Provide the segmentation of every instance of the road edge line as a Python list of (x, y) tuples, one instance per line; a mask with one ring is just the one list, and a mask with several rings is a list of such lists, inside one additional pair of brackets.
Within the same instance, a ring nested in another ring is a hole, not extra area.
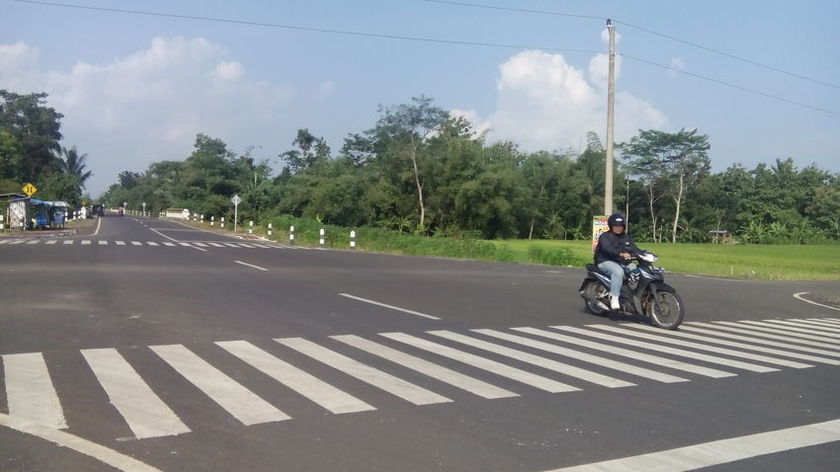
[(129, 472), (162, 472), (161, 470), (114, 450), (72, 434), (38, 424), (18, 419), (6, 414), (0, 413), (0, 425), (53, 443), (59, 446), (68, 448), (122, 471)]
[(802, 297), (801, 296), (801, 295), (811, 293), (809, 292), (798, 292), (800, 293), (795, 293), (794, 292), (793, 297), (801, 301), (822, 307), (834, 310), (840, 311), (840, 308), (838, 308), (822, 304), (812, 301), (806, 299)]

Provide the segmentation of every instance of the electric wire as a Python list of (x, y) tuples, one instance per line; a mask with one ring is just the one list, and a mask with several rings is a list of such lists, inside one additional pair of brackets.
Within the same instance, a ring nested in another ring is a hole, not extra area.
[(362, 37), (420, 42), (495, 48), (520, 49), (536, 49), (559, 52), (595, 54), (603, 51), (596, 50), (580, 49), (513, 44), (458, 40), (376, 33), (294, 25), (223, 18), (126, 9), (102, 7), (33, 0), (12, 0), (16, 2), (46, 6), (106, 12), (190, 20), (222, 23), (312, 32)]
[[(810, 82), (840, 90), (840, 85), (811, 77), (770, 65), (738, 55), (690, 41), (617, 19), (611, 18), (615, 23), (653, 35), (735, 60)], [(423, 2), (474, 8), (534, 14), (597, 20), (604, 20), (607, 18), (596, 16), (550, 11), (488, 5), (483, 4), (450, 0), (419, 0)]]
[[(454, 40), (424, 37), (385, 34), (292, 25), (212, 17), (101, 7), (35, 0), (12, 0), (21, 3), (86, 10), (200, 21), (204, 21), (293, 30), (374, 38), (460, 45), (482, 47), (517, 49), (537, 49), (549, 51), (597, 54), (604, 53), (599, 50), (573, 49), (567, 48), (529, 46), (510, 44)], [(619, 54), (628, 59), (729, 87), (779, 101), (834, 115), (840, 116), (839, 112), (807, 104), (699, 74), (675, 68), (656, 62), (619, 52)], [(496, 9), (532, 12), (589, 19), (602, 19), (592, 16), (546, 12), (500, 7), (491, 7)], [(444, 0), (422, 0), (430, 2), (482, 7), (477, 4)]]

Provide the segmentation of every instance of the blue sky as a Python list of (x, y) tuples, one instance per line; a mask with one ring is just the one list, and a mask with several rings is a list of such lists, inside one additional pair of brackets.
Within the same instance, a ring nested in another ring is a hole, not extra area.
[[(338, 151), (345, 135), (373, 127), (379, 106), (405, 103), (421, 93), (434, 98), (438, 106), (469, 118), (490, 140), (511, 139), (525, 150), (581, 148), (590, 129), (604, 138), (606, 125), (604, 20), (481, 9), (416, 0), (202, 1), (65, 0), (70, 4), (392, 35), (518, 45), (524, 48), (481, 47), (369, 38), (266, 27), (75, 9), (0, 0), (3, 16), (0, 32), (0, 87), (21, 93), (47, 91), (52, 105), (63, 114), (64, 146), (77, 145), (94, 173), (87, 188), (94, 195), (103, 192), (121, 170), (143, 171), (152, 161), (186, 158), (198, 131), (223, 139), (237, 153), (251, 148), (256, 158), (272, 158), (289, 149), (297, 129), (307, 127)], [(832, 1), (611, 1), (465, 0), (469, 3), (616, 18), (620, 52), (772, 95), (840, 113), (840, 55), (833, 31), (840, 16), (840, 2)], [(616, 140), (628, 140), (640, 127), (672, 131), (695, 127), (710, 136), (712, 165), (717, 172), (738, 161), (751, 169), (758, 163), (792, 156), (800, 168), (811, 164), (840, 173), (840, 153), (836, 144), (840, 116), (786, 103), (624, 58), (618, 60)], [(836, 85), (829, 87), (731, 59), (638, 30), (635, 25)]]

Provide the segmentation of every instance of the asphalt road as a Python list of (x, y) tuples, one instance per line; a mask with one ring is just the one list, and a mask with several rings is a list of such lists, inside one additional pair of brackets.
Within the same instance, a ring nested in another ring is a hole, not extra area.
[[(689, 455), (653, 457), (656, 464), (676, 463), (675, 471), (710, 464), (709, 470), (839, 470), (840, 427), (793, 429), (840, 419), (840, 321), (800, 321), (808, 319), (840, 319), (840, 311), (793, 297), (805, 291), (822, 301), (840, 293), (838, 283), (733, 281), (668, 274), (687, 305), (687, 322), (681, 332), (649, 331), (640, 319), (600, 318), (584, 313), (577, 291), (583, 269), (396, 256), (337, 250), (303, 249), (195, 230), (175, 222), (115, 216), (101, 218), (97, 233), (58, 238), (0, 239), (0, 466), (0, 470), (323, 471), (489, 471), (538, 472), (683, 448), (711, 451), (705, 462), (690, 462)], [(624, 470), (652, 470), (647, 466), (623, 461)], [(724, 463), (730, 449), (745, 458)]]

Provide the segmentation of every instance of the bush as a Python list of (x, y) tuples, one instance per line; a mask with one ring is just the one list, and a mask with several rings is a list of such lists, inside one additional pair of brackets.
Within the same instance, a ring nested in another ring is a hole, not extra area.
[(570, 249), (563, 247), (548, 248), (538, 245), (530, 245), (528, 252), (529, 258), (532, 262), (550, 265), (577, 266), (583, 265), (585, 263), (574, 255)]

